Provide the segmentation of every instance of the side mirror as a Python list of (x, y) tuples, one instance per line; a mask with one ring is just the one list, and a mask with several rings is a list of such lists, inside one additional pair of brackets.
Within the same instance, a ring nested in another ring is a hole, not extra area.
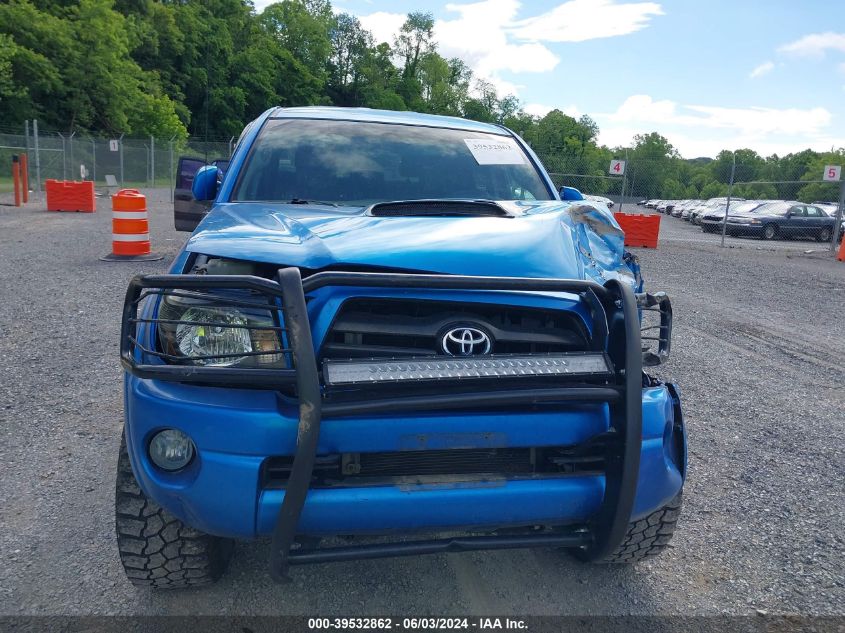
[(195, 174), (191, 189), (194, 199), (198, 201), (210, 201), (215, 199), (217, 194), (219, 181), (222, 172), (215, 166), (209, 165), (201, 168)]
[(563, 200), (576, 201), (580, 200), (584, 200), (584, 197), (579, 190), (573, 187), (563, 186), (559, 190), (560, 198)]

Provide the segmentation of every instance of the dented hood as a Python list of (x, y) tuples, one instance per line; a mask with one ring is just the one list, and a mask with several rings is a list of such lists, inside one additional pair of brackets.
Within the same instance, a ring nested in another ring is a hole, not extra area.
[(546, 278), (593, 279), (600, 282), (622, 275), (630, 279), (631, 272), (623, 263), (623, 234), (609, 211), (581, 202), (501, 203), (513, 217), (373, 217), (363, 208), (255, 203), (224, 203), (216, 205), (186, 244), (187, 251), (222, 257), (312, 269), (355, 267), (367, 267), (449, 274)]

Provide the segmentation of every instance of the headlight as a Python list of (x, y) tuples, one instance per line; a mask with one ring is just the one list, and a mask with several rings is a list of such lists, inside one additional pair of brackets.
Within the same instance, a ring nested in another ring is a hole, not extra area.
[(747, 222), (750, 224), (760, 224), (760, 221), (756, 219), (751, 219)]
[(209, 301), (198, 294), (194, 297), (181, 295), (165, 295), (159, 305), (158, 322), (159, 348), (166, 354), (177, 357), (175, 363), (184, 357), (184, 362), (211, 367), (262, 367), (266, 368), (285, 366), (279, 329), (275, 323), (271, 311), (251, 308), (245, 309), (220, 305), (209, 305)]
[(236, 364), (246, 355), (253, 351), (248, 327), (248, 319), (241, 313), (232, 309), (228, 310), (204, 308), (189, 308), (179, 319), (186, 322), (176, 325), (175, 337), (179, 350), (186, 357), (199, 357), (208, 356), (212, 358), (198, 358), (194, 361), (199, 365), (214, 366), (230, 366)]

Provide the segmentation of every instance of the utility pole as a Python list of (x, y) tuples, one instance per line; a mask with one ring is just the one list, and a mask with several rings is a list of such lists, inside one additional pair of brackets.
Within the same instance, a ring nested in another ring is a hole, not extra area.
[(38, 126), (37, 119), (33, 119), (33, 130), (34, 144), (35, 158), (37, 191), (41, 193), (41, 181), (40, 160)]
[(124, 185), (124, 153), (123, 140), (124, 134), (121, 134), (119, 141), (119, 159), (120, 175), (120, 179), (121, 187), (125, 186)]
[(725, 209), (725, 214), (722, 231), (721, 242), (721, 247), (724, 247), (727, 223), (728, 219), (733, 187), (734, 183), (736, 164), (736, 150), (733, 153), (733, 159), (730, 180), (727, 199)]
[(835, 254), (836, 252), (836, 246), (842, 222), (843, 215), (845, 212), (845, 178), (843, 178), (840, 191), (839, 202), (837, 211), (835, 215), (834, 229), (831, 238), (830, 250)]

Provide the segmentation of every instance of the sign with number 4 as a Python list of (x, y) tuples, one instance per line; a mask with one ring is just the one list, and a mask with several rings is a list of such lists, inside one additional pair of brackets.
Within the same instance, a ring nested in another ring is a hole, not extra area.
[(612, 160), (610, 164), (609, 173), (612, 175), (623, 175), (625, 172), (626, 161), (622, 160)]
[(841, 179), (841, 175), (842, 167), (837, 165), (827, 165), (824, 169), (824, 173), (823, 180), (828, 181), (838, 181)]

